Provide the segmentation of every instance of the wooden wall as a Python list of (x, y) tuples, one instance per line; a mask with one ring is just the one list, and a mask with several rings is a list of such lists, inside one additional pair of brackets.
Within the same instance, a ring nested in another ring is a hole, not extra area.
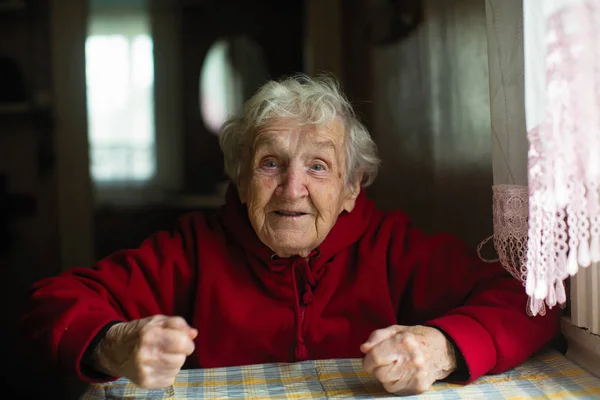
[[(456, 234), (474, 245), (492, 233), (492, 176), (486, 16), (484, 0), (414, 0), (408, 9), (422, 9), (422, 19), (415, 30), (391, 44), (378, 44), (364, 38), (364, 33), (375, 13), (365, 1), (354, 0), (344, 9), (346, 37), (347, 78), (345, 83), (353, 97), (359, 97), (359, 108), (379, 147), (383, 163), (381, 174), (369, 192), (379, 207), (386, 209), (401, 208), (408, 212), (417, 226), (431, 232), (443, 231)], [(355, 66), (360, 59), (368, 59), (368, 65)]]

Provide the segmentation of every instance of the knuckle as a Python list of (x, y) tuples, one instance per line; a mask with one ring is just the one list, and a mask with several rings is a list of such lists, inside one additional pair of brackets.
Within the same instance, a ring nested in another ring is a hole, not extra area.
[(184, 355), (178, 355), (176, 358), (176, 364), (179, 365), (178, 371), (176, 372), (179, 372), (179, 369), (182, 367), (186, 360), (186, 356)]
[(190, 356), (195, 350), (195, 345), (193, 341), (192, 340), (189, 346), (189, 347), (186, 352), (185, 351), (186, 356)]
[(429, 390), (429, 385), (425, 382), (417, 382), (414, 389), (415, 394), (420, 394), (424, 393)]
[(383, 383), (383, 386), (386, 391), (390, 393), (395, 393), (396, 391), (395, 385), (394, 385), (390, 383)]
[(135, 382), (137, 385), (143, 388), (148, 388), (151, 386), (152, 382), (151, 378), (147, 375), (145, 374), (141, 374), (140, 376), (139, 374)]
[(425, 371), (419, 371), (415, 376), (414, 385), (414, 389), (416, 393), (422, 393), (426, 391), (430, 388), (431, 384)]
[(177, 351), (181, 353), (186, 353), (188, 349), (189, 339), (188, 337), (181, 335), (179, 335), (176, 340)]
[(174, 317), (169, 317), (169, 322), (175, 324), (187, 324), (186, 320), (183, 317), (179, 316), (172, 316)]
[(138, 340), (140, 347), (144, 347), (152, 345), (154, 341), (155, 337), (153, 334), (147, 333), (139, 336)]
[(170, 386), (174, 384), (176, 379), (176, 375), (173, 375), (169, 376), (165, 376), (164, 378), (160, 380), (160, 385), (159, 383), (160, 388), (164, 388)]
[(145, 379), (141, 379), (136, 382), (135, 382), (138, 387), (145, 389), (149, 389), (149, 382)]
[(373, 332), (373, 335), (374, 333), (376, 339), (382, 339), (389, 336), (389, 332), (388, 332), (390, 328), (381, 328), (383, 329), (378, 329)]
[(371, 355), (371, 358), (374, 365), (378, 366), (383, 364), (385, 360), (384, 359), (384, 355), (382, 352), (378, 351), (374, 351)]
[(180, 336), (175, 336), (171, 339), (169, 348), (170, 347), (171, 347), (173, 352), (178, 353), (184, 353), (186, 349), (186, 343), (185, 338), (184, 338)]
[(425, 361), (424, 356), (423, 358), (421, 354), (416, 354), (413, 358), (413, 363), (416, 368), (416, 369), (420, 370), (424, 368), (425, 366)]
[(407, 332), (403, 334), (402, 334), (400, 339), (402, 344), (408, 347), (410, 347), (417, 343), (416, 342), (414, 334), (410, 333), (411, 332)]
[(370, 335), (368, 341), (371, 342), (376, 342), (378, 339), (380, 335), (380, 330), (374, 330)]
[(138, 339), (143, 342), (147, 341), (152, 339), (156, 332), (156, 326), (154, 325), (147, 324), (140, 328), (138, 332)]
[(383, 369), (384, 368), (378, 368), (374, 371), (374, 375), (380, 382), (385, 383), (389, 381), (388, 376)]
[(363, 360), (363, 368), (366, 372), (370, 373), (374, 373), (374, 371), (377, 367), (377, 366), (373, 358), (372, 354), (367, 355)]
[(156, 346), (160, 339), (159, 332), (153, 330), (144, 335), (141, 336), (138, 341), (139, 343), (138, 347), (140, 350), (140, 352), (144, 352), (144, 349), (148, 349)]
[(136, 363), (134, 367), (134, 374), (137, 378), (138, 380), (143, 381), (148, 379), (148, 374), (144, 365), (140, 363)]
[(364, 357), (363, 356), (362, 363), (362, 368), (367, 372), (369, 372), (369, 368), (370, 362), (371, 357), (370, 354)]
[(427, 380), (427, 375), (426, 371), (422, 370), (421, 370), (417, 372), (415, 376), (415, 379), (417, 383), (425, 383)]

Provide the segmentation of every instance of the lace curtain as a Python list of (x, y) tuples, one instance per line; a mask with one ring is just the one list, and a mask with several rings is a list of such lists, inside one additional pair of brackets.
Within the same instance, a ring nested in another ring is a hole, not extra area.
[(527, 132), (529, 144), (529, 232), (526, 289), (532, 300), (531, 311), (534, 315), (540, 311), (544, 301), (549, 307), (566, 301), (563, 280), (575, 274), (580, 267), (586, 268), (600, 261), (600, 199), (598, 190), (600, 183), (600, 3), (596, 0), (529, 0), (524, 2), (525, 36), (525, 88)]
[(527, 311), (532, 315), (545, 314), (545, 306), (563, 305), (567, 299), (564, 280), (578, 271), (600, 261), (600, 197), (598, 192), (600, 184), (600, 3), (596, 0), (488, 0), (486, 4), (490, 77), (490, 101), (492, 121), (492, 152), (494, 168), (494, 233), (492, 237), (501, 263), (514, 276), (522, 281), (530, 298)]
[(500, 261), (505, 268), (525, 285), (526, 278), (528, 221), (527, 156), (528, 145), (526, 132), (524, 94), (525, 86), (523, 69), (524, 63), (523, 32), (523, 6), (521, 0), (487, 0), (486, 7), (491, 122), (493, 175), (493, 216), (494, 234), (480, 244), (479, 251), (491, 238), (498, 255), (498, 260), (484, 260), (492, 262)]
[(491, 0), (485, 3), (488, 22), (488, 42), (494, 174), (494, 244), (502, 264), (515, 277), (522, 280), (530, 297), (528, 312), (532, 315), (545, 314), (545, 305), (552, 307), (566, 302), (564, 279), (600, 260), (600, 203), (598, 190), (600, 183), (600, 3), (596, 0), (535, 0), (519, 1)]

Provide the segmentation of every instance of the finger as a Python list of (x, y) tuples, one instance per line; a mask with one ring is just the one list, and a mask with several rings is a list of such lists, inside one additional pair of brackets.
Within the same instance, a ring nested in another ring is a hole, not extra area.
[(399, 360), (399, 352), (394, 347), (392, 339), (388, 339), (374, 346), (365, 356), (363, 360), (363, 369), (369, 373), (374, 373), (376, 368), (391, 364)]
[(145, 381), (152, 381), (160, 378), (176, 376), (180, 371), (187, 357), (183, 354), (162, 353), (159, 355), (148, 355), (146, 356), (142, 355), (139, 359), (139, 361), (141, 368), (138, 375)]
[(384, 384), (395, 382), (398, 378), (395, 377), (393, 372), (396, 370), (396, 366), (399, 362), (394, 362), (387, 365), (376, 367), (373, 371), (374, 376), (376, 377), (378, 381)]
[(398, 325), (394, 325), (384, 329), (375, 330), (374, 333), (373, 331), (367, 341), (360, 346), (360, 350), (364, 353), (368, 352), (375, 346), (385, 340), (390, 338), (404, 330), (404, 327)]
[(406, 356), (407, 360), (412, 364), (414, 368), (418, 368), (419, 369), (423, 367), (425, 361), (423, 355), (422, 346), (414, 335), (409, 333), (405, 333), (403, 334), (399, 334), (395, 339), (397, 343), (395, 347), (400, 350), (398, 351)]
[(188, 336), (187, 332), (183, 332), (179, 330), (167, 329), (162, 329), (158, 334), (158, 345), (161, 351), (167, 353), (183, 354), (188, 355), (192, 354), (194, 350), (194, 341)]
[(397, 362), (389, 372), (386, 382), (382, 382), (387, 391), (400, 395), (411, 395), (423, 393), (428, 390), (435, 381), (430, 372), (427, 370), (422, 352), (413, 336), (398, 334), (400, 346), (406, 351), (401, 353), (400, 358), (401, 361)]
[(191, 340), (195, 339), (198, 334), (197, 329), (190, 327), (186, 320), (181, 317), (169, 317), (164, 323), (164, 327), (177, 330), (181, 330), (187, 333)]
[(166, 328), (177, 330), (181, 330), (186, 332), (191, 329), (192, 329), (184, 318), (177, 316), (173, 317), (169, 317), (163, 322), (163, 326)]
[(426, 373), (423, 371), (413, 373), (406, 373), (401, 378), (396, 381), (384, 384), (384, 387), (388, 392), (403, 396), (419, 394), (423, 393), (429, 390), (435, 381), (427, 378)]
[(157, 314), (140, 320), (137, 320), (145, 324), (146, 323), (154, 325), (159, 324), (163, 324), (169, 317), (166, 316), (161, 314)]
[(157, 368), (170, 374), (177, 374), (181, 368), (184, 364), (187, 358), (185, 354), (163, 353), (156, 361)]
[(139, 379), (132, 381), (142, 388), (147, 389), (162, 389), (173, 385), (176, 377), (176, 375), (164, 375), (156, 376), (152, 375), (150, 376), (146, 376)]
[(150, 330), (157, 326), (160, 326), (167, 318), (166, 316), (158, 314), (153, 316), (135, 320), (124, 324), (129, 332), (132, 333), (142, 332)]
[(188, 335), (191, 340), (193, 340), (197, 337), (198, 333), (198, 330), (194, 328), (190, 328), (189, 332), (188, 330)]

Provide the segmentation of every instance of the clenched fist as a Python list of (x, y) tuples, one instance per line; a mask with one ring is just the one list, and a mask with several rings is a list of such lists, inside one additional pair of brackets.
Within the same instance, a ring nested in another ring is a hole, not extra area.
[(361, 345), (361, 350), (365, 355), (363, 362), (363, 367), (366, 372), (374, 374), (388, 392), (400, 395), (409, 395), (422, 393), (426, 391), (438, 380), (444, 379), (456, 369), (456, 359), (452, 345), (441, 332), (433, 328), (422, 326), (401, 326), (395, 325), (387, 328), (374, 331), (366, 342)]
[(141, 387), (151, 389), (164, 388), (173, 384), (176, 376), (187, 358), (194, 350), (194, 339), (198, 334), (197, 330), (190, 327), (183, 318), (159, 315), (124, 323), (117, 324), (110, 328), (106, 335), (100, 342), (95, 351), (93, 364), (95, 369), (111, 376), (124, 377)]

